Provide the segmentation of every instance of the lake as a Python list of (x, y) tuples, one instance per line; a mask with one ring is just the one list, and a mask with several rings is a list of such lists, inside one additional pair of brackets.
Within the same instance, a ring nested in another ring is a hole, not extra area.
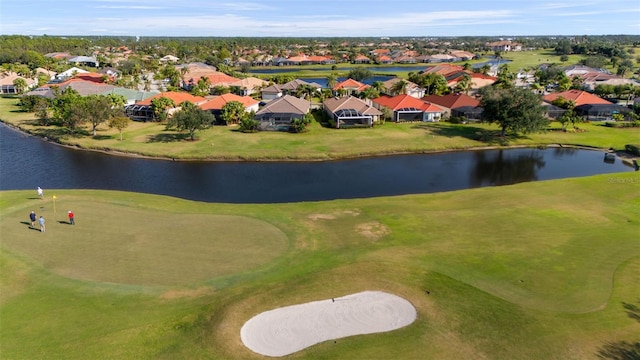
[(604, 162), (604, 152), (563, 148), (490, 150), (376, 157), (336, 161), (308, 162), (185, 162), (123, 157), (62, 147), (22, 133), (1, 124), (0, 130), (0, 190), (32, 189), (35, 196), (38, 185), (51, 195), (51, 189), (94, 189), (117, 190), (166, 195), (198, 201), (233, 203), (276, 203), (344, 199), (441, 192), (489, 186), (509, 185), (522, 182), (586, 176), (598, 174), (635, 171), (618, 159), (613, 163)]

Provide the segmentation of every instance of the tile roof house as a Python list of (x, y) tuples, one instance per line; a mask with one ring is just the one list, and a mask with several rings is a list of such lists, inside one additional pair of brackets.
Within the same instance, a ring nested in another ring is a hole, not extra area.
[(354, 58), (353, 63), (358, 64), (367, 64), (371, 63), (371, 59), (368, 57), (364, 55), (360, 54)]
[(338, 91), (342, 90), (348, 95), (358, 93), (371, 86), (350, 78), (345, 80), (336, 84), (333, 88), (334, 93)]
[(570, 90), (562, 92), (548, 94), (542, 97), (544, 101), (550, 103), (557, 99), (561, 97), (567, 100), (573, 101), (576, 106), (587, 104), (612, 104), (612, 103), (595, 95), (589, 93), (585, 91), (577, 90)]
[(261, 90), (261, 96), (264, 102), (265, 101), (269, 101), (283, 96), (284, 95), (284, 91), (282, 90), (281, 85), (275, 84), (269, 86), (262, 89)]
[(588, 120), (611, 120), (614, 114), (628, 112), (627, 108), (612, 103), (595, 95), (589, 93), (585, 91), (577, 90), (569, 90), (563, 92), (550, 94), (543, 96), (543, 100), (548, 103), (552, 103), (555, 100), (561, 97), (566, 100), (573, 101), (575, 105), (574, 111), (575, 111), (577, 115), (585, 117)]
[(399, 78), (396, 77), (383, 82), (383, 86), (384, 86), (386, 90), (386, 94), (391, 95), (398, 95), (391, 92), (391, 90), (395, 84), (401, 81), (405, 81), (406, 85), (405, 93), (411, 96), (419, 99), (423, 97), (425, 93), (425, 89), (410, 81)]
[(285, 95), (267, 103), (264, 107), (257, 112), (254, 118), (259, 122), (259, 130), (284, 131), (291, 131), (292, 120), (302, 118), (310, 111), (310, 105), (309, 101), (289, 95)]
[(232, 101), (236, 101), (243, 104), (247, 112), (255, 111), (257, 112), (259, 108), (259, 101), (254, 99), (249, 96), (241, 96), (230, 93), (217, 96), (199, 105), (201, 109), (214, 112), (219, 111), (228, 103)]
[[(23, 92), (30, 89), (36, 87), (38, 83), (36, 79), (28, 78), (23, 77), (15, 73), (10, 74), (0, 78), (0, 94), (18, 94), (22, 91)], [(26, 84), (26, 89), (20, 89), (15, 86), (14, 83), (17, 79), (22, 79)]]
[(230, 87), (235, 87), (239, 89), (242, 96), (250, 95), (258, 92), (262, 88), (269, 84), (267, 81), (254, 77), (248, 77), (229, 84)]
[(355, 127), (372, 127), (374, 123), (379, 120), (382, 115), (382, 112), (371, 105), (360, 99), (352, 96), (336, 98), (328, 99), (323, 102), (323, 110), (332, 118), (336, 128)]
[(479, 115), (481, 115), (482, 111), (479, 100), (466, 94), (452, 93), (443, 96), (435, 95), (429, 95), (422, 98), (422, 100), (438, 105), (444, 110), (444, 117), (455, 116), (463, 116), (470, 120), (479, 120)]
[(398, 95), (393, 97), (385, 96), (373, 99), (373, 104), (377, 109), (387, 108), (393, 111), (392, 121), (396, 122), (419, 121), (439, 121), (445, 111), (440, 107), (436, 105), (404, 94), (405, 95)]
[(204, 97), (194, 96), (188, 93), (180, 92), (163, 92), (147, 98), (132, 105), (125, 106), (125, 114), (133, 120), (142, 121), (150, 121), (154, 119), (155, 114), (154, 114), (151, 106), (152, 100), (163, 97), (173, 100), (175, 107), (167, 110), (167, 113), (170, 115), (179, 110), (181, 104), (187, 101), (199, 106), (207, 101)]
[(74, 79), (70, 79), (61, 83), (56, 83), (46, 84), (38, 88), (28, 92), (24, 95), (32, 95), (39, 96), (51, 99), (55, 97), (56, 89), (62, 91), (68, 88), (76, 90), (81, 96), (98, 95), (113, 90), (115, 86), (103, 83), (102, 83), (75, 78)]

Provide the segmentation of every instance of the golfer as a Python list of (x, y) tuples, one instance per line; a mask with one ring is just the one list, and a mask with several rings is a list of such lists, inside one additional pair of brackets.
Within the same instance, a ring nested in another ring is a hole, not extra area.
[(42, 199), (44, 199), (43, 189), (41, 187), (37, 187), (37, 192), (38, 196)]
[(31, 227), (34, 228), (35, 228), (36, 220), (36, 215), (35, 211), (31, 211), (29, 215), (31, 223)]
[(72, 225), (75, 225), (74, 214), (70, 209), (68, 212), (69, 223)]
[(41, 217), (40, 215), (38, 222), (39, 220), (40, 227), (40, 231), (44, 233), (46, 229), (45, 228), (45, 220), (42, 215)]

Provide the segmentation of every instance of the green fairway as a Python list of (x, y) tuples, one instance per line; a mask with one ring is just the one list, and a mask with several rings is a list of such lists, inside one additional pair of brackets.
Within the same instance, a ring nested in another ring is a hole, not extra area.
[[(353, 359), (596, 359), (607, 344), (622, 349), (624, 342), (639, 341), (640, 324), (634, 311), (640, 304), (640, 174), (624, 173), (423, 195), (265, 205), (236, 205), (194, 202), (167, 197), (122, 192), (58, 190), (55, 214), (52, 199), (36, 200), (29, 191), (0, 191), (0, 315), (3, 359), (97, 359), (120, 358), (153, 359), (254, 359), (263, 358), (244, 347), (239, 336), (241, 325), (259, 312), (298, 303), (340, 296), (366, 290), (379, 290), (402, 296), (416, 307), (419, 319), (408, 327), (388, 333), (358, 336), (320, 344), (290, 356), (294, 358)], [(45, 234), (28, 228), (28, 211), (44, 211), (48, 226)], [(67, 209), (75, 210), (77, 225), (65, 224)]]

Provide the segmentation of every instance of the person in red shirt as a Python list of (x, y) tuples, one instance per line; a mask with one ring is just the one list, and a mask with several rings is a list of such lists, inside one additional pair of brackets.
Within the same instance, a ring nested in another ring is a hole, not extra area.
[(75, 225), (74, 213), (72, 211), (68, 211), (68, 214), (69, 222), (71, 225)]

